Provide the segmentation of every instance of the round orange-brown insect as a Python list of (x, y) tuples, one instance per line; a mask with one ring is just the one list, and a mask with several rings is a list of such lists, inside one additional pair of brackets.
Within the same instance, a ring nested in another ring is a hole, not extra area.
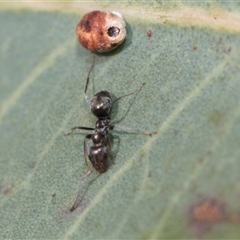
[(78, 40), (84, 47), (93, 52), (100, 52), (98, 53), (108, 52), (114, 49), (122, 43), (126, 37), (126, 24), (122, 17), (120, 13), (115, 12), (101, 11), (92, 11), (94, 12), (87, 13), (81, 20), (78, 24), (76, 29), (76, 33)]

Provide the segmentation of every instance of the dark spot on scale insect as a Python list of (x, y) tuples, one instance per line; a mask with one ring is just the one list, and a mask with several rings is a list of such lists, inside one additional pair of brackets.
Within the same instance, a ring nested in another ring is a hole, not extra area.
[(88, 33), (91, 32), (91, 28), (92, 30), (90, 21), (86, 20), (88, 21), (83, 21), (81, 22), (81, 26), (83, 30), (84, 31)]
[(118, 44), (115, 43), (110, 46), (114, 47)]
[[(104, 90), (100, 91), (93, 95), (93, 96), (90, 100), (88, 96), (87, 92), (89, 81), (89, 76), (94, 66), (94, 62), (88, 74), (84, 92), (86, 101), (92, 113), (97, 119), (95, 127), (91, 127), (77, 126), (72, 128), (70, 132), (66, 134), (66, 136), (72, 134), (76, 130), (90, 130), (94, 132), (85, 136), (83, 147), (85, 163), (88, 167), (88, 160), (92, 163), (92, 168), (88, 170), (86, 174), (81, 178), (81, 182), (95, 169), (99, 173), (103, 173), (108, 170), (109, 161), (114, 162), (113, 158), (111, 142), (109, 134), (113, 130), (117, 130), (134, 133), (142, 133), (151, 136), (153, 133), (140, 130), (135, 130), (131, 128), (127, 127), (119, 126), (111, 123), (111, 116), (113, 105), (124, 97), (132, 95), (140, 91), (145, 85), (145, 82), (138, 88), (134, 91), (130, 93), (121, 96), (113, 100), (112, 96), (109, 91)], [(81, 201), (80, 196), (80, 191), (79, 191), (76, 199), (70, 211), (74, 211), (79, 205)], [(87, 140), (92, 141), (92, 145), (89, 149), (87, 146)]]
[(117, 27), (110, 27), (108, 30), (108, 35), (111, 37), (117, 37), (119, 35), (120, 31), (121, 30)]

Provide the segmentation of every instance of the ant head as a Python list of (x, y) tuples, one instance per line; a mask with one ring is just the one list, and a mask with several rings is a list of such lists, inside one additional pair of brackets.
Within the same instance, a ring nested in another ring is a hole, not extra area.
[(92, 113), (98, 118), (101, 119), (109, 118), (110, 116), (111, 111), (112, 107), (112, 100), (109, 92), (107, 91), (101, 91), (97, 93), (91, 98), (91, 105), (90, 105)]

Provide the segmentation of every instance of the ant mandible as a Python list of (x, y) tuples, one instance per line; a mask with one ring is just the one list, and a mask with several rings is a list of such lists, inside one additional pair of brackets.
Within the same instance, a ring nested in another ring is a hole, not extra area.
[[(86, 165), (88, 166), (87, 157), (91, 163), (93, 168), (86, 173), (82, 178), (81, 181), (85, 179), (92, 171), (94, 168), (97, 172), (101, 173), (105, 172), (108, 167), (109, 158), (113, 162), (111, 151), (111, 142), (109, 136), (109, 131), (114, 129), (115, 125), (110, 124), (112, 107), (118, 101), (124, 97), (129, 96), (141, 90), (145, 83), (142, 84), (139, 88), (134, 91), (130, 93), (117, 98), (118, 99), (113, 100), (109, 91), (103, 90), (95, 94), (90, 100), (86, 92), (88, 87), (89, 82), (90, 74), (94, 66), (94, 62), (88, 74), (84, 92), (86, 101), (90, 109), (93, 114), (97, 119), (95, 126), (95, 128), (89, 127), (78, 126), (71, 128), (71, 132), (67, 133), (66, 136), (72, 134), (74, 130), (78, 129), (83, 130), (90, 130), (95, 131), (91, 134), (86, 134), (84, 141), (84, 157)], [(132, 131), (152, 135), (152, 133), (150, 133), (138, 130), (134, 130), (130, 128), (122, 127), (118, 126), (118, 129), (125, 131)], [(74, 211), (78, 205), (78, 201), (79, 193), (70, 211)], [(87, 139), (91, 140), (93, 145), (88, 150), (87, 145)]]

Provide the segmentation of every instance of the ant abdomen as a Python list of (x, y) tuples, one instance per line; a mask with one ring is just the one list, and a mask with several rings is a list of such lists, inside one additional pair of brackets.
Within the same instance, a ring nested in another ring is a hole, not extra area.
[(97, 172), (102, 173), (106, 171), (108, 167), (108, 155), (107, 148), (104, 146), (91, 146), (90, 149), (89, 154), (89, 158), (94, 168)]

